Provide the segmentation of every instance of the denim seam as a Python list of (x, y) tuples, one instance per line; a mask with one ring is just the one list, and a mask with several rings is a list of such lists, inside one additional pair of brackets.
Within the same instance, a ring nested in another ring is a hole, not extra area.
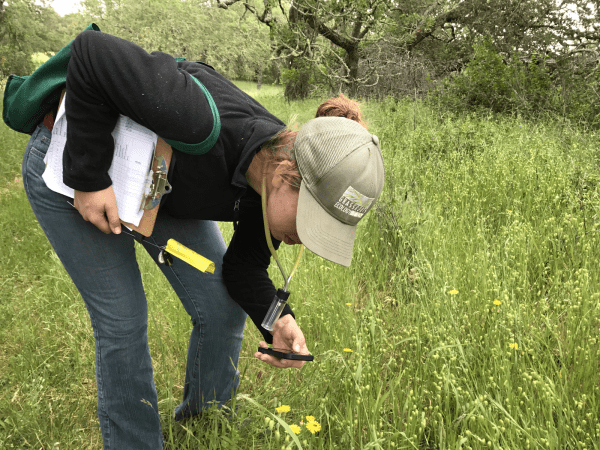
[(45, 158), (45, 154), (43, 153), (35, 147), (33, 146), (31, 147), (30, 148), (30, 153), (32, 153), (39, 157), (43, 160)]
[[(23, 172), (23, 180), (24, 186), (26, 193), (29, 191), (28, 187), (27, 178), (30, 174), (29, 173), (29, 159), (33, 146), (32, 144), (29, 148), (30, 152), (26, 152), (26, 159), (24, 160), (23, 169), (24, 174)], [(32, 139), (36, 139), (41, 129), (40, 127), (37, 127), (32, 136)]]
[[(204, 323), (204, 318), (200, 311), (196, 308), (196, 304), (192, 300), (192, 304), (196, 312), (196, 314), (199, 319), (199, 333), (198, 345), (196, 349), (195, 348), (196, 354), (195, 360), (198, 364), (194, 364), (194, 372), (191, 378), (199, 383), (200, 377), (199, 373), (200, 369), (199, 364), (201, 348), (203, 347), (204, 341), (204, 332), (205, 328)], [(169, 268), (184, 290), (190, 299), (192, 298), (188, 289), (171, 265)], [(198, 391), (200, 398), (199, 397), (200, 406), (203, 402), (201, 391), (200, 387)], [(150, 238), (155, 245), (159, 245), (151, 235)], [(191, 325), (195, 326), (194, 324)]]
[[(109, 442), (104, 442), (105, 448), (110, 449), (111, 427), (111, 423), (106, 406), (104, 391), (104, 377), (102, 374), (101, 353), (102, 354), (100, 339), (96, 332), (95, 342), (98, 347), (96, 354), (96, 369), (97, 387), (98, 407), (102, 410), (105, 417), (101, 418), (99, 413), (99, 421), (105, 420), (106, 440), (103, 435), (103, 441), (107, 441)], [(94, 316), (92, 312), (89, 308), (86, 308), (90, 317), (90, 322), (93, 329), (96, 330)]]
[[(185, 285), (182, 280), (174, 270), (172, 266), (169, 267), (171, 271), (177, 279), (185, 291), (188, 296), (188, 297), (193, 298), (190, 294), (190, 292)], [(204, 318), (198, 310), (195, 305), (195, 302), (191, 302), (194, 306), (194, 308), (196, 311), (197, 316), (201, 319), (200, 322), (203, 328), (204, 324)], [(159, 245), (156, 241), (151, 235), (150, 238), (151, 238), (153, 243), (158, 246)]]

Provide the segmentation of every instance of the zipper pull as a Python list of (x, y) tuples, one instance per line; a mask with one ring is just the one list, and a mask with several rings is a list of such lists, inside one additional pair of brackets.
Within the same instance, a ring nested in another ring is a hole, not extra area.
[(237, 229), (239, 218), (239, 209), (240, 199), (238, 199), (235, 201), (234, 208), (234, 217), (233, 221), (234, 231), (238, 230)]

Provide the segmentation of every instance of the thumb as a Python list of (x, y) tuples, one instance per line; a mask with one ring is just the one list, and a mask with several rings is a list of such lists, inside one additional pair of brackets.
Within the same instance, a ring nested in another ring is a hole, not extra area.
[(106, 213), (110, 227), (115, 234), (120, 234), (121, 230), (120, 221), (118, 214), (118, 209), (116, 199), (112, 200), (114, 201), (109, 202), (105, 205)]

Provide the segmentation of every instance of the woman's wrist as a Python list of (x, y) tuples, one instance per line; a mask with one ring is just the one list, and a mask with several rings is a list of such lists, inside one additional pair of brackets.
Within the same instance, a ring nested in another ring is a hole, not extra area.
[(271, 333), (273, 335), (281, 329), (285, 327), (293, 321), (295, 321), (294, 317), (290, 314), (285, 314), (280, 317), (276, 322)]

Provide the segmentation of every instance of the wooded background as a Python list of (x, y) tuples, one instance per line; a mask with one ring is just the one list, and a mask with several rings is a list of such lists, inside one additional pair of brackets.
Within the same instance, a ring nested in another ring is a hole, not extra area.
[(290, 0), (83, 0), (80, 13), (60, 16), (46, 4), (29, 0), (0, 0), (0, 80), (12, 73), (24, 75), (35, 69), (34, 54), (56, 52), (91, 22), (97, 23), (103, 31), (136, 42), (148, 51), (158, 50), (192, 60), (203, 60), (231, 79), (284, 84), (287, 100), (341, 93), (360, 98), (408, 97), (422, 99), (447, 109), (463, 112), (482, 108), (493, 113), (513, 113), (525, 116), (557, 115), (587, 126), (598, 127), (600, 123), (600, 0)]

